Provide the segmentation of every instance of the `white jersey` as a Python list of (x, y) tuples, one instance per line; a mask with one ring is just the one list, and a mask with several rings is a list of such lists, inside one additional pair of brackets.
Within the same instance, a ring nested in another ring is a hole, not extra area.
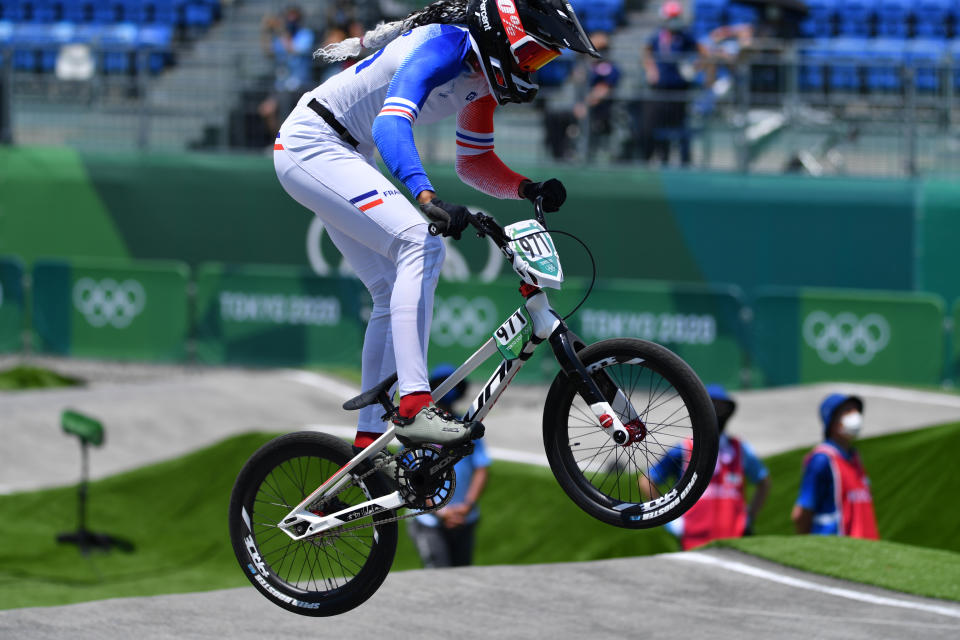
[[(374, 120), (384, 109), (389, 98), (400, 114), (404, 111), (415, 120), (427, 123), (436, 122), (457, 113), (473, 101), (490, 93), (489, 86), (482, 72), (473, 70), (464, 61), (472, 45), (469, 31), (461, 26), (432, 24), (413, 29), (356, 64), (340, 72), (301, 98), (301, 106), (314, 98), (327, 107), (341, 124), (363, 145), (373, 145), (372, 128)], [(429, 57), (445, 55), (444, 66), (449, 69), (454, 63), (461, 71), (458, 75), (435, 86), (424, 85), (422, 81), (405, 86), (398, 71), (406, 64), (423, 65)], [(449, 53), (451, 49), (461, 52), (460, 60), (451, 60)], [(424, 94), (428, 95), (422, 105), (418, 104)]]

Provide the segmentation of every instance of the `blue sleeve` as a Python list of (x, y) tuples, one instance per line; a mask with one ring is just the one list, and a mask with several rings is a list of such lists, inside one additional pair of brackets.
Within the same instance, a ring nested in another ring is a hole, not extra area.
[(648, 471), (648, 478), (655, 483), (660, 483), (671, 477), (679, 477), (683, 470), (683, 463), (685, 452), (685, 448), (681, 445), (675, 446), (660, 460)]
[[(414, 119), (433, 89), (453, 79), (463, 71), (463, 62), (471, 48), (467, 32), (457, 28), (444, 26), (439, 35), (424, 42), (405, 59), (396, 72), (388, 88), (386, 102), (391, 98), (416, 105), (418, 109), (411, 113)], [(416, 148), (412, 128), (412, 119), (395, 115), (381, 115), (375, 118), (372, 128), (372, 136), (384, 162), (393, 175), (402, 182), (415, 198), (423, 190), (435, 191), (427, 176)]]
[(650, 48), (655, 52), (657, 51), (658, 39), (658, 32), (654, 32), (654, 34), (649, 37), (646, 41), (646, 46)]
[(768, 471), (763, 463), (757, 456), (750, 445), (745, 442), (741, 441), (741, 453), (743, 460), (743, 464), (744, 474), (748, 481), (755, 484), (759, 482), (768, 476)]
[(833, 511), (833, 479), (829, 460), (826, 454), (818, 453), (811, 457), (805, 468), (798, 497), (796, 504), (815, 513), (821, 513)]

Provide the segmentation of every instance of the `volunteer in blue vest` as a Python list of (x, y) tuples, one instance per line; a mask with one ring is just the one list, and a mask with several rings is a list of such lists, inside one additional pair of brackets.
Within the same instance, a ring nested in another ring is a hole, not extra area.
[(863, 401), (860, 397), (841, 394), (831, 394), (820, 404), (820, 416), (824, 426), (824, 442), (817, 445), (804, 460), (804, 472), (799, 495), (791, 515), (797, 531), (802, 534), (840, 535), (877, 540), (878, 532), (869, 481), (854, 444), (860, 433), (863, 422)]
[[(709, 385), (707, 389), (716, 410), (720, 435), (718, 458), (711, 481), (703, 495), (684, 515), (669, 523), (665, 528), (679, 539), (684, 550), (695, 548), (716, 539), (751, 535), (753, 522), (766, 500), (771, 485), (768, 470), (746, 442), (725, 433), (725, 428), (736, 407), (736, 403), (721, 385)], [(683, 471), (690, 447), (690, 442), (675, 447), (648, 472), (649, 481), (641, 479), (641, 490), (648, 496), (659, 495), (652, 483), (658, 484), (680, 475)], [(746, 495), (746, 482), (757, 485), (748, 506)]]

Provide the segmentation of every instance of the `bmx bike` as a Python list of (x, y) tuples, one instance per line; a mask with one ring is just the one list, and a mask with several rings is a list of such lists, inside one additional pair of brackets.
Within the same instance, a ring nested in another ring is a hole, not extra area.
[[(501, 227), (494, 218), (478, 212), (469, 219), (479, 235), (495, 243), (522, 281), (520, 292), (524, 300), (483, 345), (431, 393), (439, 399), (489, 359), (500, 360), (463, 418), (481, 422), (540, 344), (548, 342), (560, 368), (545, 397), (542, 427), (545, 450), (552, 472), (567, 495), (588, 514), (611, 525), (635, 529), (657, 527), (681, 515), (695, 503), (709, 483), (717, 458), (718, 439), (714, 407), (696, 373), (673, 352), (655, 343), (633, 338), (614, 338), (586, 345), (551, 307), (545, 288), (561, 288), (563, 271), (538, 200), (534, 218)], [(394, 455), (387, 449), (396, 431), (388, 419), (386, 433), (357, 454), (346, 441), (319, 432), (299, 432), (278, 436), (258, 449), (239, 472), (229, 505), (229, 526), (234, 552), (248, 579), (266, 598), (286, 609), (305, 616), (333, 616), (359, 606), (379, 588), (390, 570), (397, 544), (399, 520), (442, 508), (453, 496), (456, 480), (453, 464), (472, 451), (473, 442), (451, 447), (408, 443)], [(343, 405), (353, 411), (379, 402), (386, 420), (394, 412), (393, 395), (396, 373)], [(684, 464), (664, 483), (652, 483), (647, 473), (676, 446), (682, 447)]]

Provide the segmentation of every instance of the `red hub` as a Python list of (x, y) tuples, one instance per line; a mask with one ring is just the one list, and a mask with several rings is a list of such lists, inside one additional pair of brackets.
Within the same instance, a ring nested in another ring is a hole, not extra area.
[(639, 418), (637, 418), (623, 425), (629, 433), (630, 437), (626, 443), (622, 446), (628, 446), (631, 444), (640, 442), (644, 440), (647, 433), (647, 427), (641, 422)]

